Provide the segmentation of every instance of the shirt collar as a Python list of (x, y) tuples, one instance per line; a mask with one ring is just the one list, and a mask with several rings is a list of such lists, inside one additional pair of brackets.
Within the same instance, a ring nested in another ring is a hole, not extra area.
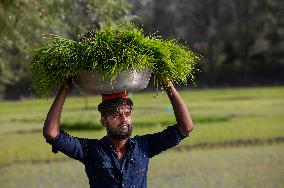
[[(110, 146), (110, 144), (109, 140), (107, 136), (105, 136), (101, 139), (101, 143), (105, 146)], [(136, 140), (132, 138), (128, 138), (128, 143), (131, 143), (129, 144), (131, 149), (132, 151), (136, 143)]]

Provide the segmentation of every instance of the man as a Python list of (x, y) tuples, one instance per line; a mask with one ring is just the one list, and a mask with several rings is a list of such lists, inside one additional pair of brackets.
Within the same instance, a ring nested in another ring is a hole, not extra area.
[(165, 150), (175, 146), (191, 132), (193, 128), (192, 120), (185, 104), (174, 86), (170, 83), (164, 87), (171, 102), (175, 114), (176, 124), (168, 127), (161, 132), (130, 138), (132, 127), (131, 111), (133, 105), (131, 99), (128, 98), (126, 93), (121, 93), (109, 95), (103, 95), (103, 102), (97, 107), (101, 114), (101, 125), (107, 129), (107, 135), (101, 139), (90, 139), (73, 137), (62, 130), (59, 130), (60, 118), (65, 99), (68, 93), (72, 89), (72, 84), (65, 82), (59, 91), (51, 107), (46, 119), (43, 129), (43, 134), (47, 141), (52, 145), (52, 149), (54, 153), (60, 151), (72, 158), (81, 161), (85, 166), (85, 170), (89, 180), (90, 188), (97, 187), (101, 188), (106, 187), (147, 187), (147, 174), (149, 159)]

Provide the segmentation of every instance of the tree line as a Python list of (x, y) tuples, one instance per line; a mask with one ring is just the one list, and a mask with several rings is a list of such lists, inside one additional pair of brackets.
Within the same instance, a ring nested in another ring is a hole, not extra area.
[(22, 96), (27, 96), (31, 95), (30, 84), (30, 79), (28, 67), (31, 56), (31, 50), (45, 41), (44, 37), (50, 34), (54, 34), (77, 40), (91, 29), (107, 24), (122, 24), (130, 21), (130, 15), (128, 12), (131, 8), (131, 4), (126, 0), (43, 0), (39, 1), (35, 0), (0, 0), (0, 35), (1, 39), (0, 48), (0, 94), (4, 95), (4, 98), (18, 98)]
[(107, 22), (119, 24), (131, 21), (142, 27), (147, 34), (161, 35), (166, 38), (177, 38), (180, 42), (188, 45), (203, 57), (196, 67), (196, 87), (202, 87), (267, 85), (284, 84), (284, 0), (250, 0), (246, 1), (232, 0), (131, 0), (51, 0), (38, 1), (34, 0), (1, 0), (0, 5), (0, 35), (1, 39), (0, 48), (0, 91), (8, 98), (18, 97), (22, 95), (30, 95), (29, 86), (29, 71), (27, 67), (31, 57), (31, 49), (44, 41), (43, 35), (56, 34), (77, 40), (80, 36), (92, 28), (99, 27)]
[(251, 0), (245, 1), (241, 0), (180, 0), (176, 1), (168, 0), (153, 0), (148, 3), (148, 7), (137, 11), (143, 19), (139, 21), (144, 27), (147, 32), (152, 33), (157, 31), (160, 35), (170, 38), (178, 37), (181, 42), (186, 42), (193, 48), (203, 56), (202, 60), (198, 65), (197, 79), (196, 80), (198, 86), (238, 86), (267, 85), (284, 84), (284, 1), (278, 0)]

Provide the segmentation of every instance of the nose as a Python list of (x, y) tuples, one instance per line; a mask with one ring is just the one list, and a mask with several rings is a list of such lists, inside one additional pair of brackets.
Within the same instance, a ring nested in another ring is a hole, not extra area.
[(122, 122), (126, 122), (127, 119), (124, 113), (123, 112), (120, 116), (121, 123)]

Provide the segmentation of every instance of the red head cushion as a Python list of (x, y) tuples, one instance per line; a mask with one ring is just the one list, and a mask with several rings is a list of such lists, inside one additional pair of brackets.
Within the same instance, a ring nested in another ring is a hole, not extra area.
[(127, 99), (128, 98), (128, 94), (125, 90), (124, 92), (117, 93), (107, 94), (102, 94), (102, 102), (108, 100), (116, 98), (122, 98)]

